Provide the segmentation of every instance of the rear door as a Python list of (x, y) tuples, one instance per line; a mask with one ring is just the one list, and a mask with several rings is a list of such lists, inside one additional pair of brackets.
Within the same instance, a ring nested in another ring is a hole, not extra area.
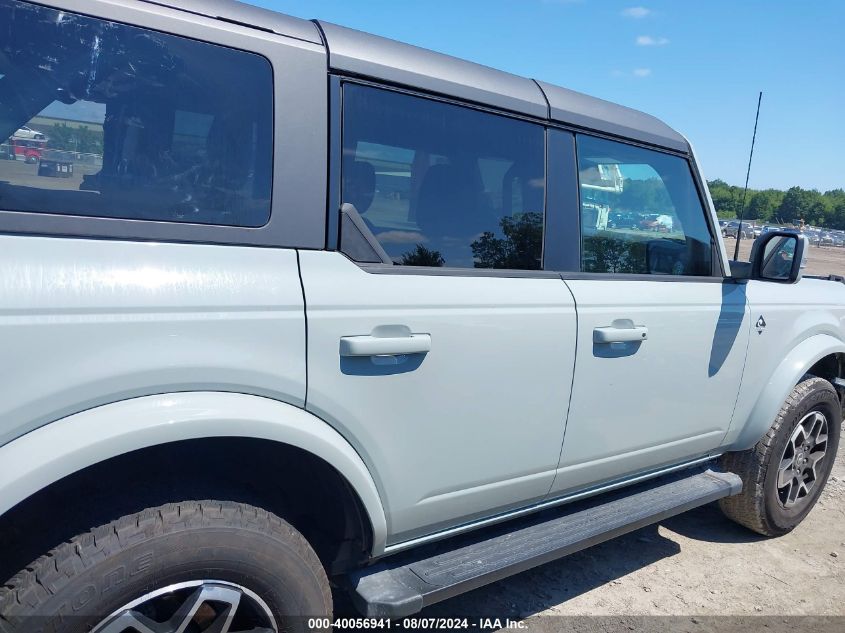
[(575, 314), (572, 296), (557, 274), (540, 271), (543, 246), (545, 136), (543, 127), (528, 122), (380, 88), (346, 82), (343, 89), (343, 131), (339, 205), (348, 211), (341, 223), (342, 251), (302, 251), (300, 257), (308, 320), (308, 409), (330, 422), (346, 436), (368, 464), (382, 495), (391, 532), (390, 544), (541, 500), (550, 488), (558, 462), (574, 364)]
[(686, 158), (587, 135), (577, 135), (580, 206), (580, 272), (562, 274), (578, 307), (578, 350), (570, 412), (558, 475), (552, 493), (558, 494), (699, 458), (719, 445), (730, 424), (743, 372), (749, 333), (745, 286), (723, 281), (712, 231)]

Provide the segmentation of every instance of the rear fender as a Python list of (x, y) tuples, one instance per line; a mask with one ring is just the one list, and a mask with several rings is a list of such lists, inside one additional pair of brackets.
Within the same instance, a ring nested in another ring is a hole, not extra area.
[(360, 456), (340, 434), (319, 418), (295, 406), (267, 398), (242, 394), (218, 392), (186, 392), (146, 396), (113, 403), (78, 413), (41, 427), (0, 447), (0, 515), (36, 492), (65, 477), (94, 464), (131, 451), (165, 443), (201, 438), (234, 436), (270, 440), (297, 447), (322, 459), (335, 468), (356, 492), (373, 528), (373, 556), (383, 552), (387, 531), (386, 519), (374, 481)]

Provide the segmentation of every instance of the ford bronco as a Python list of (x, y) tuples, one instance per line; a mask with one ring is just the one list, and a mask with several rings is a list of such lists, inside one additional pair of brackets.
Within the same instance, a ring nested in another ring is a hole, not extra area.
[(845, 391), (845, 284), (801, 274), (806, 242), (797, 232), (769, 231), (757, 239), (749, 262), (729, 262), (703, 176), (685, 137), (651, 116), (568, 90), (330, 24), (306, 21), (223, 0), (0, 0), (0, 139), (29, 126), (43, 131), (53, 160), (72, 166), (66, 178), (46, 178), (24, 161), (0, 161), (0, 630), (118, 633), (281, 631), (323, 627), (332, 613), (332, 592), (347, 592), (365, 615), (392, 618), (715, 500), (728, 517), (761, 534), (776, 537), (796, 528), (818, 500), (837, 452)]

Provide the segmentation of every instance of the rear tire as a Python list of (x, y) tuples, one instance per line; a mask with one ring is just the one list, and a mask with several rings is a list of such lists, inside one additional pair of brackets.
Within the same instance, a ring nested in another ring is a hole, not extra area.
[[(254, 506), (226, 501), (187, 501), (151, 508), (129, 515), (80, 535), (50, 551), (0, 586), (0, 630), (14, 632), (48, 631), (58, 633), (81, 633), (104, 627), (108, 633), (125, 630), (123, 623), (142, 616), (160, 622), (184, 616), (179, 610), (195, 603), (190, 631), (212, 630), (221, 618), (233, 617), (231, 631), (257, 629), (307, 631), (307, 617), (330, 618), (333, 609), (328, 579), (316, 554), (299, 532), (277, 516)], [(125, 618), (115, 625), (117, 616)]]
[[(815, 504), (829, 476), (838, 447), (842, 418), (841, 404), (834, 388), (829, 381), (808, 375), (794, 389), (786, 400), (768, 433), (750, 450), (725, 454), (721, 461), (724, 469), (739, 475), (744, 482), (741, 494), (722, 499), (719, 503), (722, 510), (730, 519), (760, 534), (767, 536), (779, 536), (790, 532), (805, 518)], [(823, 433), (825, 441), (817, 442)]]

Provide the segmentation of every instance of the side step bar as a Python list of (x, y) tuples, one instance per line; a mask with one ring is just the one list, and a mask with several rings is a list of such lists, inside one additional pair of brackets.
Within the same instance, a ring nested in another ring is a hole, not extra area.
[(432, 604), (570, 554), (721, 498), (741, 492), (741, 479), (735, 474), (698, 468), (677, 473), (529, 516), (391, 557), (375, 565), (356, 571), (346, 579), (350, 584), (354, 601), (361, 612), (370, 617), (401, 618), (415, 613)]

